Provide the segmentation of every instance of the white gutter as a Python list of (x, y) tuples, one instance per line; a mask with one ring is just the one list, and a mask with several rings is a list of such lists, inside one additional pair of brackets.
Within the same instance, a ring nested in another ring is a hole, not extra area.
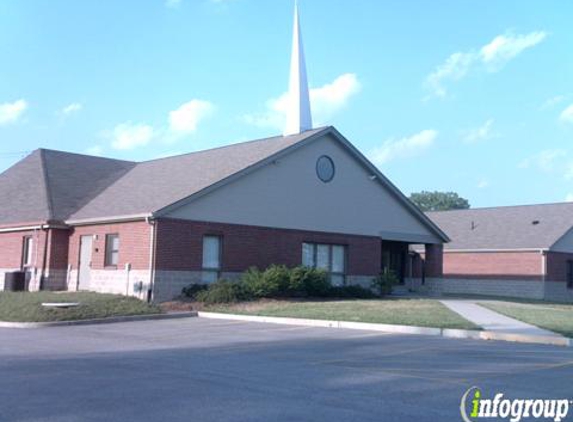
[(63, 229), (68, 228), (67, 226), (55, 224), (37, 224), (39, 225), (20, 226), (0, 228), (0, 233), (14, 232), (21, 231), (29, 231), (38, 230), (45, 229), (43, 230), (50, 229)]
[(15, 231), (26, 231), (37, 230), (42, 228), (42, 225), (37, 225), (33, 226), (24, 226), (16, 227), (4, 228), (0, 228), (0, 233), (10, 232)]
[(145, 220), (153, 216), (151, 213), (146, 213), (144, 214), (138, 214), (121, 216), (103, 217), (82, 219), (70, 220), (65, 221), (66, 224), (72, 226), (76, 226), (98, 224), (104, 224), (124, 222), (134, 221)]
[(481, 253), (504, 252), (545, 252), (549, 251), (549, 248), (519, 248), (497, 249), (450, 249), (444, 248), (443, 253)]

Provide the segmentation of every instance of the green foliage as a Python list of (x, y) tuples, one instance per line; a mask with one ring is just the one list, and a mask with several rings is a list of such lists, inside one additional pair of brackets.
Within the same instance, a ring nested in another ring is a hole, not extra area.
[(328, 279), (327, 273), (323, 270), (306, 267), (296, 267), (291, 270), (290, 275), (289, 294), (293, 297), (302, 297), (306, 296), (315, 297), (323, 297), (328, 296), (329, 292), (332, 287)]
[(206, 304), (229, 303), (264, 298), (278, 298), (321, 297), (368, 298), (372, 297), (371, 291), (357, 286), (332, 287), (329, 281), (327, 273), (323, 270), (305, 267), (288, 268), (282, 265), (272, 265), (263, 271), (253, 267), (244, 273), (239, 281), (233, 282), (221, 280), (210, 285), (192, 285), (184, 289), (184, 294)]
[(358, 285), (348, 285), (346, 286), (335, 286), (331, 287), (329, 292), (329, 296), (333, 298), (344, 298), (367, 299), (371, 299), (377, 297), (371, 290)]
[(243, 274), (241, 281), (254, 298), (293, 297), (325, 297), (331, 287), (326, 272), (316, 269), (304, 267), (297, 267), (290, 269), (282, 265), (272, 265), (262, 272), (256, 268), (252, 268)]
[(196, 297), (197, 293), (208, 289), (209, 285), (207, 284), (192, 284), (188, 286), (187, 286), (182, 289), (182, 295), (187, 297), (194, 298)]
[(372, 289), (376, 291), (380, 296), (385, 296), (391, 294), (392, 290), (395, 285), (399, 283), (399, 280), (394, 271), (386, 269), (372, 281)]
[(195, 299), (206, 304), (233, 303), (251, 299), (251, 296), (242, 283), (228, 281), (222, 279), (208, 286), (208, 289), (197, 292), (195, 296)]
[(289, 269), (285, 266), (272, 265), (263, 272), (256, 268), (251, 268), (244, 273), (241, 279), (241, 282), (249, 293), (255, 298), (262, 298), (282, 296), (287, 289), (289, 281)]
[(440, 192), (436, 191), (432, 192), (426, 191), (416, 193), (412, 193), (409, 198), (415, 204), (424, 212), (431, 211), (440, 211), (460, 209), (467, 209), (471, 207), (468, 200), (459, 196), (456, 192)]

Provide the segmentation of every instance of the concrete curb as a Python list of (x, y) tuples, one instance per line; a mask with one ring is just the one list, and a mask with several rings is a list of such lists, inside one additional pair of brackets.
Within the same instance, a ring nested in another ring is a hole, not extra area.
[(113, 323), (153, 320), (161, 320), (176, 319), (192, 317), (197, 317), (198, 312), (172, 312), (174, 313), (142, 315), (122, 316), (104, 318), (80, 320), (64, 321), (38, 322), (10, 322), (0, 321), (0, 328), (17, 328), (22, 329), (39, 328), (83, 325), (93, 325)]
[(438, 336), (449, 338), (483, 340), (494, 340), (534, 344), (540, 344), (569, 347), (573, 346), (572, 340), (564, 337), (555, 337), (497, 333), (498, 332), (459, 329), (446, 329), (398, 325), (356, 322), (277, 317), (231, 314), (207, 312), (197, 312), (200, 318), (220, 319), (292, 325), (328, 328), (337, 328), (376, 331), (389, 333), (423, 335)]

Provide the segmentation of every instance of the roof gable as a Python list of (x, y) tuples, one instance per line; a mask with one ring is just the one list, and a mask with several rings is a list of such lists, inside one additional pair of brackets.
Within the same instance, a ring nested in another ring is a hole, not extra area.
[[(420, 217), (409, 210), (410, 202), (387, 185), (385, 178), (377, 176), (378, 171), (367, 166), (339, 136), (337, 132), (331, 128), (288, 148), (248, 169), (218, 186), (193, 196), (160, 212), (159, 216), (194, 220), (289, 229), (374, 236), (386, 239), (414, 243), (440, 243), (444, 240), (425, 216)], [(320, 181), (316, 173), (316, 160), (325, 154), (334, 161), (336, 176), (326, 184)]]

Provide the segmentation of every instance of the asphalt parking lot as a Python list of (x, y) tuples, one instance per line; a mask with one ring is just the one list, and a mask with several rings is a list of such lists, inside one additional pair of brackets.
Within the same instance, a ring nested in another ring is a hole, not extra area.
[(330, 329), (191, 318), (187, 319), (36, 329), (0, 329), (0, 421), (167, 421), (440, 421), (460, 421), (460, 398), (469, 387), (479, 386), (485, 396), (500, 392), (514, 398), (573, 398), (573, 351), (566, 348)]

